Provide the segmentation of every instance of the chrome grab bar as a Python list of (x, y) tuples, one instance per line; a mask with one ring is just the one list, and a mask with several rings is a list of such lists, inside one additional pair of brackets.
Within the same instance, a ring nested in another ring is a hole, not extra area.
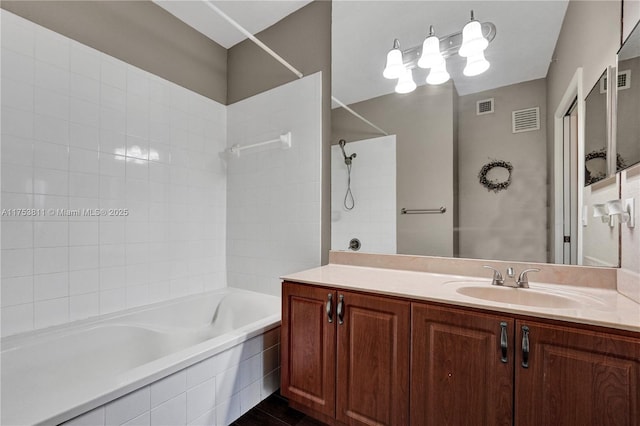
[(442, 214), (446, 212), (446, 209), (443, 205), (442, 207), (435, 209), (410, 209), (402, 208), (401, 210), (401, 214)]

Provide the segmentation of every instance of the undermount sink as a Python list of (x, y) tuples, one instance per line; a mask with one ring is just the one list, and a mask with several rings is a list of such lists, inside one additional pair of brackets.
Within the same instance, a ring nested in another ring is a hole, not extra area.
[(542, 292), (531, 289), (518, 289), (505, 287), (487, 286), (475, 286), (465, 286), (457, 288), (456, 292), (462, 295), (485, 300), (503, 303), (558, 309), (575, 308), (584, 307), (585, 303), (581, 301), (567, 296)]

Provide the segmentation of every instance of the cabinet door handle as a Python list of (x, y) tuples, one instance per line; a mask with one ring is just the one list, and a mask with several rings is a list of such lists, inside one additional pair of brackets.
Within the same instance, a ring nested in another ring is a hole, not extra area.
[(333, 318), (332, 299), (332, 295), (330, 292), (328, 295), (328, 299), (326, 303), (326, 312), (329, 324), (333, 322)]
[(500, 340), (501, 352), (501, 362), (506, 363), (508, 362), (507, 357), (508, 345), (507, 326), (507, 322), (500, 322), (501, 332)]
[(522, 340), (522, 362), (521, 364), (523, 368), (529, 368), (529, 355), (530, 351), (529, 334), (529, 328), (526, 326), (522, 326), (523, 337)]
[(342, 295), (338, 295), (339, 299), (337, 307), (337, 310), (338, 322), (341, 326), (342, 325), (344, 321), (344, 296)]

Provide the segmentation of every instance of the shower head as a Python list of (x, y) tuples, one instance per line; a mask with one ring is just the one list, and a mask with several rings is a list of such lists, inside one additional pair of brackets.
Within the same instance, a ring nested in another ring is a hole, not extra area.
[(354, 153), (347, 157), (344, 147), (346, 145), (346, 141), (344, 139), (340, 139), (338, 143), (342, 151), (344, 159), (346, 165), (351, 165), (352, 161), (352, 160), (356, 158), (356, 153)]

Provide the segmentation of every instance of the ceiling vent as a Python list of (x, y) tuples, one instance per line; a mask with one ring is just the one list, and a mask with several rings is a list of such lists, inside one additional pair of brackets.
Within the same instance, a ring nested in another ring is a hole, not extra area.
[(476, 106), (476, 115), (482, 115), (487, 114), (494, 113), (494, 98), (491, 98), (483, 100), (477, 101)]
[[(629, 89), (631, 84), (631, 70), (626, 70), (618, 72), (617, 85), (618, 91), (622, 90)], [(600, 79), (600, 93), (603, 94), (607, 92), (607, 77)]]
[(512, 132), (515, 133), (538, 130), (540, 129), (540, 111), (539, 107), (530, 108), (514, 111), (512, 113)]

